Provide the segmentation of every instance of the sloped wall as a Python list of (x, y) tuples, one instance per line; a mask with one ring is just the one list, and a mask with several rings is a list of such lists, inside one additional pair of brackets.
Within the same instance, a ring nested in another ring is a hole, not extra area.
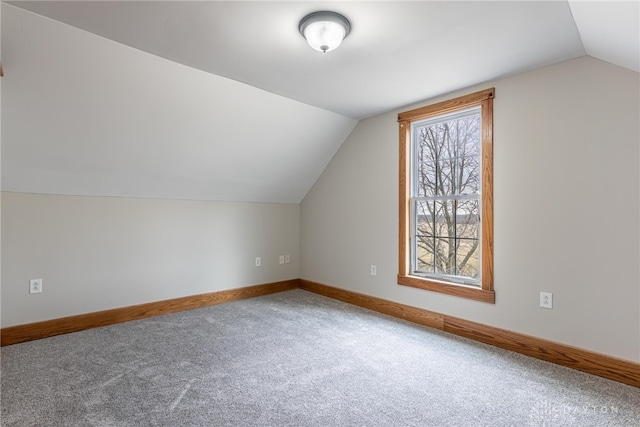
[(254, 87), (166, 60), (7, 4), (3, 3), (2, 51), (5, 70), (3, 98), (3, 163), (2, 190), (29, 193), (288, 203), (299, 203), (356, 124), (356, 120), (261, 90)]
[[(587, 57), (578, 59), (474, 87), (360, 122), (301, 204), (301, 278), (453, 316), (634, 361), (640, 361), (639, 186), (639, 74)], [(496, 301), (493, 305), (397, 285), (398, 205), (398, 112), (493, 86), (497, 89), (494, 104), (494, 257)], [(554, 308), (550, 310), (538, 307), (540, 290), (554, 293)], [(377, 276), (370, 276), (370, 264), (377, 264)]]
[[(4, 70), (2, 100), (2, 174), (1, 215), (2, 233), (1, 316), (3, 327), (112, 308), (299, 277), (299, 202), (357, 122), (352, 119), (265, 92), (259, 89), (183, 66), (2, 3), (2, 59)], [(43, 294), (28, 295), (28, 279), (43, 278)], [(292, 262), (280, 266), (278, 256), (289, 254)], [(262, 257), (262, 267), (254, 267), (255, 257)]]

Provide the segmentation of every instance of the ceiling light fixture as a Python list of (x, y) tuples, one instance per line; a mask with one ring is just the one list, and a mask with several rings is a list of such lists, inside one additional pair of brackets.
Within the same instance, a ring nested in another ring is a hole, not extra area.
[(350, 23), (343, 15), (329, 11), (317, 11), (306, 16), (300, 21), (299, 30), (310, 46), (314, 49), (325, 53), (337, 48), (350, 32)]

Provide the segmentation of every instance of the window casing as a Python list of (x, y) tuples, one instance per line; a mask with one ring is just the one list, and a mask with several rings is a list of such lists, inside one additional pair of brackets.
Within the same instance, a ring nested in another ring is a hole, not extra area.
[(492, 126), (492, 105), (495, 92), (494, 88), (402, 113), (398, 117), (400, 129), (400, 182), (399, 284), (494, 303), (496, 298), (493, 289), (493, 261)]

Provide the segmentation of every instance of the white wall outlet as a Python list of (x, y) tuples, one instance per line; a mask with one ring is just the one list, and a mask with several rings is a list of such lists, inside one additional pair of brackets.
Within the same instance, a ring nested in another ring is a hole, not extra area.
[(42, 291), (42, 284), (43, 280), (41, 279), (31, 279), (29, 285), (29, 293), (32, 294), (37, 293), (41, 293)]
[(553, 294), (549, 292), (540, 292), (540, 307), (551, 309), (552, 309), (553, 305)]
[(288, 254), (284, 256), (284, 262), (285, 264), (289, 264), (290, 262), (290, 254), (289, 256)]
[(260, 257), (256, 257), (255, 260), (255, 265), (256, 267), (260, 267), (261, 265), (261, 259)]
[(285, 257), (284, 255), (280, 255), (279, 258), (279, 264), (284, 264), (285, 262)]
[(376, 265), (371, 265), (370, 268), (370, 275), (372, 276), (376, 276), (377, 274), (377, 269)]

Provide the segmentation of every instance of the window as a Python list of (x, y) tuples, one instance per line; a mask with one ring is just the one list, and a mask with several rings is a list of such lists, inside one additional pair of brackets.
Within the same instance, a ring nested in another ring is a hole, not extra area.
[(492, 125), (493, 119), (492, 106), (495, 92), (494, 88), (399, 114), (400, 158), (399, 284), (494, 303), (493, 278), (493, 216), (492, 169), (493, 147)]

